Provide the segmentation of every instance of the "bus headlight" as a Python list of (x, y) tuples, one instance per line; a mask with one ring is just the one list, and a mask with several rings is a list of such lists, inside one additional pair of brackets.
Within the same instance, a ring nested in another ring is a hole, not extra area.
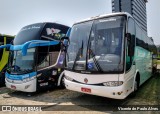
[(74, 79), (67, 76), (65, 76), (65, 80), (66, 79), (70, 81), (74, 81), (72, 80)]
[(108, 82), (104, 82), (103, 85), (106, 86), (114, 87), (115, 86), (119, 86), (123, 84), (123, 81), (110, 81)]
[(29, 81), (28, 77), (27, 79), (23, 79), (23, 81), (24, 83), (28, 81)]
[(34, 75), (34, 77), (23, 79), (23, 82), (26, 83), (26, 82), (34, 80), (36, 77)]

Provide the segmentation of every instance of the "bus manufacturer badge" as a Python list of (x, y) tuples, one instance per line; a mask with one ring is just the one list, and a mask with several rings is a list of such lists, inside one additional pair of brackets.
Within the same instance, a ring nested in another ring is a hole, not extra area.
[(84, 80), (85, 83), (88, 83), (88, 79), (86, 77)]

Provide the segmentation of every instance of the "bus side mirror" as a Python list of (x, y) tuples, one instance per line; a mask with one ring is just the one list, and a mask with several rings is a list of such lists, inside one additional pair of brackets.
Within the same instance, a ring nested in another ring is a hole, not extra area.
[(69, 37), (62, 37), (61, 40), (61, 49), (62, 51), (66, 51), (69, 44)]
[(66, 48), (69, 44), (69, 43), (68, 39), (65, 39), (63, 40), (63, 44)]
[(69, 37), (62, 37), (61, 39), (63, 46), (67, 47), (69, 44)]
[(130, 33), (126, 33), (126, 37), (128, 42), (131, 42), (131, 34)]
[(134, 50), (133, 47), (134, 49), (134, 44), (132, 43), (135, 43), (133, 39), (132, 38), (131, 34), (130, 33), (126, 33), (127, 42), (128, 46), (128, 56), (134, 56)]

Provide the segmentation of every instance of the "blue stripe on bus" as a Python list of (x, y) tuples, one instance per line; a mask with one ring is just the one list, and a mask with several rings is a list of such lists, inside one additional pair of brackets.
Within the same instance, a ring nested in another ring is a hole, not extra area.
[(24, 45), (23, 43), (22, 51), (22, 55), (25, 56), (27, 53), (27, 49), (30, 48), (41, 46), (46, 46), (55, 45), (59, 44), (59, 41), (52, 41), (38, 40), (33, 40), (28, 42), (27, 41)]
[(37, 73), (36, 72), (28, 73), (29, 74), (16, 75), (9, 74), (6, 72), (5, 74), (6, 78), (13, 80), (24, 80), (22, 79), (30, 78), (37, 75)]
[(46, 46), (55, 45), (59, 44), (59, 41), (52, 41), (38, 40), (31, 40), (33, 41), (29, 41), (21, 45), (11, 45), (10, 50), (16, 51), (17, 50), (28, 50), (26, 49), (31, 48), (41, 46)]
[(23, 46), (24, 45), (11, 45), (10, 50), (16, 51), (17, 50), (21, 50)]

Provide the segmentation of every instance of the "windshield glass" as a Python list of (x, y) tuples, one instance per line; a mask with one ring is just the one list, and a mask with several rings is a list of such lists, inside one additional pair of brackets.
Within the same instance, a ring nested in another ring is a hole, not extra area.
[(23, 44), (28, 41), (33, 40), (39, 40), (41, 34), (42, 28), (43, 30), (44, 23), (37, 23), (35, 24), (29, 25), (22, 28), (16, 36), (13, 42), (14, 45), (19, 45)]
[[(70, 39), (71, 43), (69, 47), (68, 54), (68, 69), (71, 69), (79, 71), (83, 70), (94, 71), (105, 72), (109, 72), (122, 71), (123, 69), (123, 59), (122, 48), (123, 42), (122, 44), (123, 37), (123, 33), (125, 24), (124, 22), (125, 18), (122, 16), (118, 16), (114, 17), (106, 18), (95, 20), (94, 19), (93, 25), (92, 22), (87, 22), (92, 24), (86, 29), (88, 30), (84, 30), (83, 26), (86, 26), (86, 23), (81, 23), (73, 26), (71, 33)], [(86, 44), (86, 48), (84, 50), (84, 46), (82, 47), (83, 51), (83, 55), (79, 54), (78, 53), (78, 49), (80, 48), (82, 40)], [(86, 37), (82, 37), (83, 35), (89, 33)], [(79, 33), (81, 37), (76, 37), (78, 36), (77, 34)], [(75, 40), (77, 40), (80, 42), (75, 43)], [(84, 33), (80, 33), (79, 32), (80, 31), (84, 31)], [(79, 31), (75, 32), (77, 28)], [(77, 56), (80, 59), (76, 59)]]
[(9, 70), (11, 74), (21, 74), (28, 73), (34, 71), (34, 58), (35, 48), (31, 48), (27, 50), (27, 55), (25, 56), (23, 56), (21, 50), (19, 51), (12, 51), (10, 54), (10, 61)]
[[(70, 43), (69, 47), (67, 51), (69, 56), (68, 57), (69, 62), (68, 63), (68, 68), (71, 69), (78, 69), (85, 70), (86, 66), (86, 54), (88, 42), (89, 34), (90, 36), (91, 27), (93, 22), (91, 21), (89, 22), (87, 22), (75, 25), (76, 26), (73, 26), (70, 36)], [(77, 64), (80, 63), (81, 63), (82, 61), (82, 64)], [(75, 67), (77, 68), (72, 68)], [(76, 64), (75, 62), (76, 60)]]

